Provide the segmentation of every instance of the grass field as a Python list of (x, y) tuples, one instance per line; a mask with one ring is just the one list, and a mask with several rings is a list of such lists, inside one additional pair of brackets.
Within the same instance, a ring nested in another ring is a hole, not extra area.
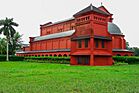
[(0, 93), (139, 93), (139, 65), (135, 65), (115, 66), (98, 67), (84, 66), (73, 66), (61, 64), (49, 64), (37, 63), (17, 62), (0, 62)]

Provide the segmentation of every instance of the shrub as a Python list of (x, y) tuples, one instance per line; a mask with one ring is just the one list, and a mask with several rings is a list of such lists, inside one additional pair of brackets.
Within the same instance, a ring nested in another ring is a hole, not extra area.
[(122, 62), (130, 64), (139, 64), (139, 57), (131, 56), (114, 56), (113, 59), (115, 62)]
[(0, 61), (6, 61), (6, 56), (4, 55), (0, 55)]
[(33, 56), (31, 57), (25, 57), (25, 60), (30, 62), (34, 62), (47, 63), (56, 63), (65, 64), (69, 64), (70, 62), (70, 57), (55, 57), (51, 56), (43, 57), (37, 57)]
[[(9, 55), (9, 61), (23, 61), (24, 59), (24, 57), (16, 56), (11, 55), (10, 57)], [(6, 61), (6, 55), (0, 55), (0, 61)]]
[(121, 65), (128, 65), (128, 63), (122, 62), (114, 62), (114, 65), (118, 66)]

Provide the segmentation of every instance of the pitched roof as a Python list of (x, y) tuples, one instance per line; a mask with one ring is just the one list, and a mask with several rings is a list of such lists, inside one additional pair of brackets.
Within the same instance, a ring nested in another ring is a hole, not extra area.
[(101, 10), (102, 9), (103, 9), (102, 12), (104, 9), (104, 12), (109, 14), (112, 15), (103, 5), (97, 8)]
[(95, 12), (106, 15), (110, 15), (109, 14), (99, 9), (91, 4), (89, 6), (84, 9), (80, 11), (73, 15), (76, 16), (84, 13), (91, 12)]
[(61, 23), (73, 20), (76, 18), (73, 17), (71, 18), (59, 21), (53, 23), (51, 22), (41, 25), (39, 26), (45, 26), (43, 27), (50, 26)]
[(76, 30), (71, 30), (69, 31), (68, 31), (57, 33), (52, 34), (48, 35), (35, 37), (34, 40), (35, 41), (45, 40), (57, 38), (71, 36), (75, 31)]

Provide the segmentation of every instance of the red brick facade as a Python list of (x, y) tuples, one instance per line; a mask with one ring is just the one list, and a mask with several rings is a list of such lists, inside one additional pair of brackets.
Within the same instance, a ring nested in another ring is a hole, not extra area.
[(73, 18), (59, 22), (54, 23), (50, 22), (40, 26), (40, 36), (38, 37), (30, 37), (30, 45), (29, 47), (25, 47), (23, 51), (17, 53), (18, 56), (70, 56), (71, 58), (71, 65), (112, 65), (112, 55), (122, 55), (122, 56), (126, 55), (131, 56), (132, 52), (125, 49), (126, 47), (126, 42), (124, 38), (124, 36), (120, 31), (120, 30), (116, 25), (112, 23), (113, 17), (112, 19), (112, 14), (108, 12), (108, 10), (103, 6), (97, 8), (91, 5), (86, 8), (75, 14)]

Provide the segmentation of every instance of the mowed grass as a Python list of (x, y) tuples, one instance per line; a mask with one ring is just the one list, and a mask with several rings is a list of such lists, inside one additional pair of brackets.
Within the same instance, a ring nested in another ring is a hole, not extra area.
[(102, 66), (98, 67), (90, 66), (73, 66), (61, 64), (36, 63), (20, 62), (0, 62), (0, 93), (139, 93), (139, 65), (135, 65), (115, 66)]

